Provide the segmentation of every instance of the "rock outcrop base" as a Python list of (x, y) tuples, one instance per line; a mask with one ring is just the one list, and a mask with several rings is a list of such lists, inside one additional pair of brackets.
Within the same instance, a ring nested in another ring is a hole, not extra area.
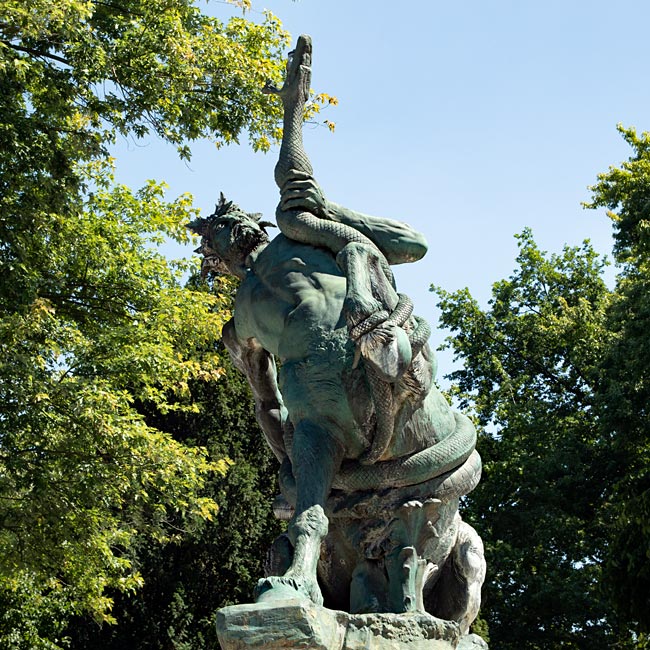
[(221, 609), (217, 614), (217, 632), (223, 650), (406, 650), (456, 650), (460, 640), (459, 628), (455, 622), (442, 620), (425, 613), (417, 612), (402, 614), (350, 614), (317, 606), (307, 600), (273, 600), (269, 602), (231, 606)]

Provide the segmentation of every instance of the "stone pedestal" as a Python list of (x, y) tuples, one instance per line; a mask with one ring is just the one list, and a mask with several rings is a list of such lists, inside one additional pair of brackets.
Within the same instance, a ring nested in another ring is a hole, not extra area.
[(488, 645), (486, 641), (482, 639), (479, 635), (475, 634), (469, 634), (462, 637), (458, 646), (456, 650), (488, 650)]
[(354, 615), (317, 606), (308, 601), (287, 599), (226, 607), (217, 613), (217, 631), (222, 650), (445, 650), (454, 650), (458, 647), (460, 632), (456, 623), (439, 619), (425, 613), (417, 612), (402, 614), (368, 614)]

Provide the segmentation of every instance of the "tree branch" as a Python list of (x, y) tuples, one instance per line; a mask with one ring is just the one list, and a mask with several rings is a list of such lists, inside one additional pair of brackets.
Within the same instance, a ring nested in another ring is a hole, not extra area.
[(12, 43), (6, 40), (0, 40), (0, 43), (12, 49), (29, 54), (36, 57), (48, 58), (59, 62), (69, 66), (72, 64), (66, 59), (57, 55), (46, 52), (39, 51)]

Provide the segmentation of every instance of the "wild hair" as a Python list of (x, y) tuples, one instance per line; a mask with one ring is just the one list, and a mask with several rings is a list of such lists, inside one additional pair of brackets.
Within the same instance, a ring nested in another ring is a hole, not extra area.
[[(227, 201), (224, 195), (220, 192), (220, 198), (213, 213), (206, 218), (198, 218), (187, 225), (188, 228), (202, 237), (201, 246), (194, 251), (204, 256), (201, 269), (202, 278), (211, 273), (220, 274), (232, 274), (234, 269), (231, 265), (234, 260), (243, 259), (252, 249), (268, 240), (267, 227), (274, 226), (271, 222), (261, 221), (261, 213), (248, 213), (244, 211), (231, 201)], [(255, 223), (259, 227), (255, 229), (249, 227), (240, 229), (238, 238), (233, 240), (227, 254), (222, 251), (216, 251), (211, 246), (211, 231), (213, 224), (228, 216), (241, 219), (245, 218)]]
[(214, 221), (229, 214), (240, 215), (244, 215), (256, 222), (262, 231), (266, 233), (266, 227), (276, 227), (272, 222), (265, 221), (261, 221), (262, 213), (249, 213), (244, 211), (232, 201), (227, 201), (223, 193), (220, 191), (220, 197), (218, 202), (215, 206), (215, 211), (206, 218), (199, 217), (187, 225), (190, 230), (203, 237), (208, 236), (210, 226)]

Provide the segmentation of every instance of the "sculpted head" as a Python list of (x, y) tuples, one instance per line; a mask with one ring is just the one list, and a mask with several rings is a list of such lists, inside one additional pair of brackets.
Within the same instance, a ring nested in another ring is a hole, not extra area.
[(254, 252), (266, 246), (269, 240), (265, 228), (274, 224), (260, 220), (261, 215), (257, 213), (246, 213), (221, 194), (219, 202), (216, 206), (214, 213), (206, 218), (199, 218), (188, 224), (189, 228), (202, 237), (201, 246), (194, 251), (204, 256), (201, 272), (204, 277), (209, 273), (228, 274), (243, 278), (248, 267), (247, 258)]

